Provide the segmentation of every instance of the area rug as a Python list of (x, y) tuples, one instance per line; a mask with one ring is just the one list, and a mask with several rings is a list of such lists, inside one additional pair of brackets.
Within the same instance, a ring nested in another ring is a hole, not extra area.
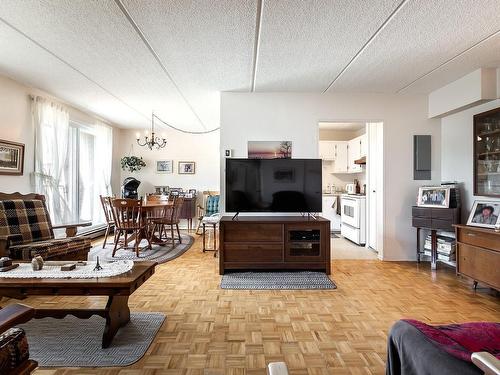
[(105, 319), (96, 315), (86, 320), (70, 316), (63, 319), (44, 318), (40, 319), (34, 319), (27, 323), (19, 326), (26, 331), (31, 359), (37, 360), (40, 367), (114, 367), (131, 365), (143, 357), (152, 342), (165, 319), (165, 315), (160, 313), (136, 313), (131, 313), (131, 319), (129, 323), (118, 331), (109, 348), (102, 349), (102, 336), (105, 324)]
[(114, 245), (112, 244), (107, 244), (103, 250), (102, 245), (97, 245), (89, 251), (88, 258), (89, 261), (95, 260), (98, 255), (101, 262), (102, 261), (129, 260), (140, 261), (151, 260), (159, 263), (165, 263), (178, 257), (187, 251), (192, 245), (194, 241), (193, 237), (183, 234), (181, 234), (182, 243), (180, 245), (177, 241), (174, 247), (170, 244), (163, 246), (153, 244), (151, 249), (143, 248), (148, 245), (146, 240), (141, 241), (140, 247), (145, 249), (139, 251), (139, 257), (136, 256), (135, 251), (128, 249), (121, 249), (117, 251), (114, 257), (111, 257)]
[(231, 289), (266, 290), (277, 290), (318, 289), (337, 289), (335, 283), (323, 272), (300, 271), (296, 272), (236, 272), (223, 275), (221, 285), (221, 289)]

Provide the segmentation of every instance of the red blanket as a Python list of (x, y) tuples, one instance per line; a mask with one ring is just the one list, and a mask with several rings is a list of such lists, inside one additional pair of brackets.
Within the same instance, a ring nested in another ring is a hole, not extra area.
[(471, 354), (474, 352), (489, 352), (500, 360), (500, 323), (480, 322), (476, 322), (438, 326), (431, 326), (416, 320), (404, 319), (404, 321), (412, 325), (420, 331), (437, 346), (451, 355), (465, 361), (471, 362)]

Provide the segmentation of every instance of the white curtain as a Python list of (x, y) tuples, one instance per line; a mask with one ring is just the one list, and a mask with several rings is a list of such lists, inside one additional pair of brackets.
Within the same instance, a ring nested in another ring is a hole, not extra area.
[(94, 172), (94, 185), (93, 208), (93, 224), (105, 223), (105, 219), (99, 196), (99, 195), (106, 196), (112, 195), (111, 184), (112, 160), (113, 131), (111, 127), (99, 122), (93, 126), (95, 136), (94, 155), (94, 164), (93, 168)]
[(35, 192), (45, 195), (53, 223), (61, 223), (70, 219), (71, 215), (68, 203), (67, 191), (66, 186), (68, 177), (65, 172), (65, 167), (67, 163), (68, 152), (69, 126), (69, 113), (65, 108), (40, 97), (35, 97), (32, 101), (32, 111), (35, 130)]

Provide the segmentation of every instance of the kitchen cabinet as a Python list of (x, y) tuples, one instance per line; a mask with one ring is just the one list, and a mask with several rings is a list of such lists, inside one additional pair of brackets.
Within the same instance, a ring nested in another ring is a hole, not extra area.
[(367, 139), (367, 135), (366, 133), (361, 136), (360, 137), (360, 157), (366, 157), (367, 155), (368, 148), (367, 146), (368, 144)]
[(361, 156), (361, 146), (360, 137), (358, 137), (353, 139), (348, 142), (348, 169), (349, 173), (357, 173), (362, 172), (362, 168), (361, 165), (355, 164), (355, 160), (359, 159)]
[(334, 158), (333, 173), (349, 173), (348, 162), (348, 142), (344, 141), (336, 141), (331, 143), (335, 144), (334, 145)]
[(319, 141), (319, 158), (323, 160), (330, 160), (330, 161), (335, 159), (335, 143), (337, 142), (329, 141)]

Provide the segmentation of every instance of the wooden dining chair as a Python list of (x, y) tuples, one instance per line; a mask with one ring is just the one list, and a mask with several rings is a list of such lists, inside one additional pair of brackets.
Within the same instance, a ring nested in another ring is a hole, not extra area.
[[(148, 234), (151, 239), (158, 232), (158, 239), (161, 240), (164, 233), (165, 220), (168, 219), (170, 220), (173, 212), (173, 204), (168, 204), (168, 205), (156, 207), (148, 210), (146, 217), (148, 224)], [(148, 200), (148, 202), (172, 202), (167, 195), (160, 195)]]
[[(111, 204), (116, 233), (115, 238), (115, 244), (112, 255), (113, 258), (118, 248), (130, 249), (134, 249), (138, 258), (139, 256), (139, 243), (144, 236), (148, 242), (148, 248), (151, 249), (151, 244), (149, 236), (147, 233), (147, 221), (143, 219), (142, 200), (126, 199), (112, 199)], [(134, 247), (128, 247), (128, 238), (131, 233), (135, 240)], [(120, 242), (119, 237), (123, 234), (124, 238), (123, 244), (119, 248)]]
[[(153, 234), (156, 230), (160, 230), (160, 239), (161, 237), (161, 232), (163, 232), (166, 239), (170, 238), (174, 247), (176, 239), (174, 233), (174, 226), (176, 229), (178, 242), (182, 244), (182, 239), (180, 235), (179, 225), (180, 216), (182, 208), (184, 201), (184, 197), (175, 196), (171, 202), (173, 202), (173, 204), (165, 207), (162, 215), (163, 217), (152, 219), (150, 223), (153, 223)], [(167, 228), (170, 227), (170, 237), (168, 237)]]
[[(103, 248), (105, 247), (107, 243), (107, 239), (112, 228), (113, 229), (115, 225), (113, 218), (113, 215), (111, 205), (111, 199), (115, 198), (110, 196), (103, 197), (101, 194), (100, 197), (99, 195), (101, 203), (104, 213), (107, 227), (106, 226), (106, 230), (102, 247)], [(115, 235), (116, 237), (116, 232)]]

